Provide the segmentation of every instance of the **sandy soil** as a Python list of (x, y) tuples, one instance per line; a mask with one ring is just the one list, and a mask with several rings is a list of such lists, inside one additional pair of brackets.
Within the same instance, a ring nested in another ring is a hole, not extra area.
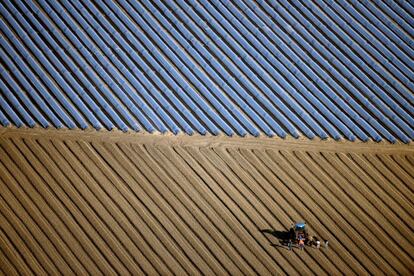
[[(260, 274), (265, 275), (276, 274), (414, 274), (414, 149), (413, 145), (296, 140), (211, 137), (164, 136), (107, 132), (91, 132), (44, 130), (19, 130), (3, 128), (0, 132), (0, 271), (7, 275), (20, 273), (33, 274), (58, 273), (95, 274), (133, 273), (140, 274)], [(296, 249), (290, 251), (280, 244), (277, 237), (262, 230), (284, 231), (295, 220), (306, 220), (311, 233), (330, 241), (330, 248), (317, 250), (309, 247), (302, 252)]]

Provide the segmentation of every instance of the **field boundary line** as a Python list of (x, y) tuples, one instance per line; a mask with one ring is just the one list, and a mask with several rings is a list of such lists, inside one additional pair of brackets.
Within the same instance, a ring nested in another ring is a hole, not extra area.
[(30, 128), (0, 127), (0, 138), (25, 138), (29, 139), (68, 140), (95, 142), (126, 143), (159, 146), (203, 147), (212, 148), (220, 147), (227, 148), (237, 148), (285, 150), (296, 150), (332, 152), (353, 152), (358, 153), (363, 152), (389, 154), (414, 154), (414, 143), (404, 144), (400, 142), (393, 144), (389, 142), (376, 142), (372, 141), (364, 142), (360, 141), (352, 142), (346, 140), (336, 141), (332, 139), (322, 140), (321, 139), (289, 138), (284, 139), (276, 137), (255, 137), (251, 136), (241, 137), (230, 137), (223, 135), (218, 136), (208, 135), (198, 135), (177, 134), (179, 135), (141, 132), (124, 132), (117, 130), (108, 131), (104, 130), (97, 131), (92, 129), (84, 130)]

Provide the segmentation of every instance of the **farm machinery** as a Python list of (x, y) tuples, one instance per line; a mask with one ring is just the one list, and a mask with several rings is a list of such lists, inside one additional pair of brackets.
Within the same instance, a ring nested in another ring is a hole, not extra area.
[[(289, 239), (288, 244), (289, 250), (292, 250), (293, 245), (297, 245), (301, 251), (302, 250), (304, 249), (305, 245), (310, 246), (315, 246), (318, 250), (320, 247), (321, 243), (319, 239), (315, 236), (310, 236), (308, 233), (305, 222), (298, 222), (292, 224), (289, 230)], [(326, 239), (324, 242), (324, 247), (327, 248), (328, 246), (328, 242)]]

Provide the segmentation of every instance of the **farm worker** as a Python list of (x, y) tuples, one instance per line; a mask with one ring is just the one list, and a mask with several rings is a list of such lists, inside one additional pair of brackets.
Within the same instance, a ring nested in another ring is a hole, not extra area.
[(320, 240), (315, 236), (313, 236), (313, 244), (315, 244), (317, 249), (321, 248), (320, 247)]
[(302, 251), (305, 245), (304, 243), (304, 239), (300, 239), (299, 242), (299, 246)]

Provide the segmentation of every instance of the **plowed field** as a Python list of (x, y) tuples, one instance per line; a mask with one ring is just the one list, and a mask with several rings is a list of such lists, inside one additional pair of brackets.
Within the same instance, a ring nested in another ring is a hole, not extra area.
[[(210, 137), (178, 137), (86, 132), (70, 131), (30, 131), (2, 129), (0, 136), (0, 271), (7, 275), (21, 273), (28, 274), (63, 273), (90, 274), (220, 274), (303, 274), (414, 274), (414, 149), (412, 145), (393, 145), (385, 144), (295, 140)], [(329, 241), (329, 248), (288, 251), (270, 231), (285, 231), (292, 221), (306, 220), (310, 232)]]

